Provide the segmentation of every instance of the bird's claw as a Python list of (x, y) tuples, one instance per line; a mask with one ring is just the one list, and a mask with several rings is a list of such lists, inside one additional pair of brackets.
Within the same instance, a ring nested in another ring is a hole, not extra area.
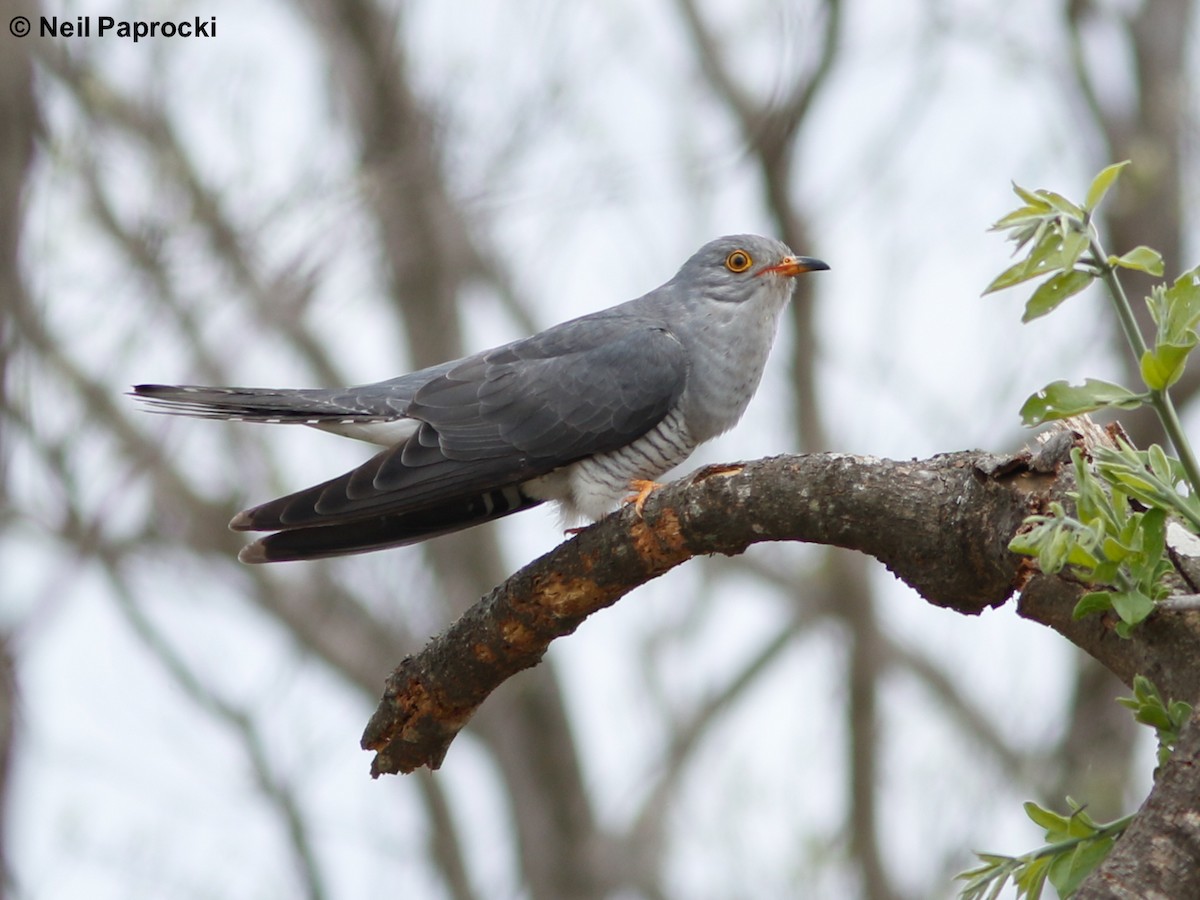
[(650, 480), (634, 479), (628, 484), (632, 492), (622, 500), (624, 504), (632, 503), (638, 517), (642, 518), (644, 505), (650, 494), (664, 486), (660, 483)]

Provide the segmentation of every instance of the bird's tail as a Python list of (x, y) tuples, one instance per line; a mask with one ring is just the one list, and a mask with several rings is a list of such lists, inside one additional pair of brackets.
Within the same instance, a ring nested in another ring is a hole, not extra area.
[(134, 386), (131, 396), (146, 403), (153, 412), (212, 419), (270, 423), (318, 424), (327, 422), (366, 423), (397, 418), (394, 410), (382, 415), (380, 410), (367, 410), (355, 402), (355, 394), (349, 390), (295, 389), (273, 389), (187, 385), (142, 384)]
[(434, 537), (465, 529), (539, 505), (544, 501), (527, 496), (517, 488), (511, 486), (445, 503), (426, 510), (353, 519), (336, 524), (306, 526), (278, 531), (242, 548), (239, 558), (244, 564), (313, 559), (347, 555), (412, 544)]

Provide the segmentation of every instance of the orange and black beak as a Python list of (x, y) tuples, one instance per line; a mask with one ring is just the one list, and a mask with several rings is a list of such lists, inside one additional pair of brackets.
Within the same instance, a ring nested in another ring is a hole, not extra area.
[(820, 259), (798, 256), (785, 256), (779, 263), (763, 268), (758, 274), (774, 273), (790, 277), (813, 271), (830, 270), (829, 265)]

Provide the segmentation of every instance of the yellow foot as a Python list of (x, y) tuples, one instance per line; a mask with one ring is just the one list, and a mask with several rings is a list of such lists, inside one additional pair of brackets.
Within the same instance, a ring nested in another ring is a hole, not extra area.
[(652, 480), (632, 479), (629, 485), (633, 492), (623, 499), (623, 503), (632, 503), (639, 518), (642, 516), (644, 503), (655, 490), (661, 489), (663, 485)]

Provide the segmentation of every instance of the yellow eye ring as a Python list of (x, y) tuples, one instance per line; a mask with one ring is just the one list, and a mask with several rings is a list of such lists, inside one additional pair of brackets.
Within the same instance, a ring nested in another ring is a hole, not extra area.
[(753, 265), (753, 261), (749, 253), (744, 250), (738, 249), (733, 251), (726, 257), (725, 266), (728, 270), (734, 273), (741, 273), (746, 271)]

